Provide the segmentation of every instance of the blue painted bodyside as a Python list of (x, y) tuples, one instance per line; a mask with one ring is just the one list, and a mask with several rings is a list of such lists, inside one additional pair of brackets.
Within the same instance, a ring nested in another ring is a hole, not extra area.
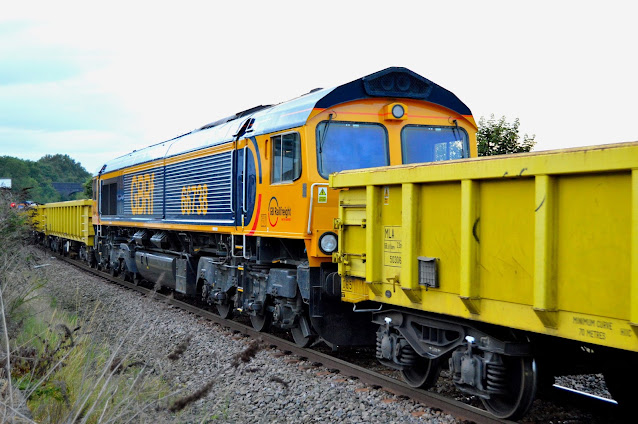
[[(225, 152), (168, 165), (166, 166), (165, 199), (165, 218), (174, 222), (195, 223), (215, 221), (221, 223), (234, 224), (232, 198), (233, 194), (232, 179), (233, 172), (232, 167), (233, 162), (232, 155), (236, 153), (230, 151)], [(187, 199), (190, 205), (183, 205), (183, 198)]]
[[(118, 188), (118, 194), (117, 198), (118, 208), (118, 215), (126, 217), (133, 220), (147, 220), (153, 218), (160, 219), (164, 217), (164, 203), (162, 194), (164, 190), (164, 167), (159, 166), (149, 169), (124, 175), (122, 180), (123, 186)], [(150, 189), (149, 184), (153, 185), (153, 190), (154, 195), (150, 204), (145, 204), (146, 208), (141, 207), (143, 203), (150, 199), (145, 199), (144, 196), (135, 195), (145, 189)], [(136, 210), (134, 214), (134, 209), (141, 209), (142, 213)], [(148, 181), (144, 181), (145, 176)], [(148, 180), (152, 177), (152, 182)], [(148, 207), (152, 204), (152, 208)]]
[[(250, 149), (245, 150), (248, 154), (246, 160), (246, 194), (243, 193), (244, 149), (224, 152), (128, 174), (118, 178), (117, 205), (117, 215), (107, 216), (102, 215), (104, 219), (112, 222), (121, 221), (135, 221), (159, 224), (182, 224), (236, 226), (248, 225), (252, 218), (255, 206), (257, 185), (257, 173), (255, 157)], [(137, 201), (136, 193), (141, 190), (150, 190), (151, 178), (153, 186), (153, 197)], [(141, 202), (147, 202), (144, 213), (139, 213)], [(137, 184), (138, 179), (146, 178), (148, 182)]]

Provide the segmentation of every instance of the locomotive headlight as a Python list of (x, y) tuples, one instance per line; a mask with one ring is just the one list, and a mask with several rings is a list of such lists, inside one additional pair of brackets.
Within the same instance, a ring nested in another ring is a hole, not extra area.
[(401, 121), (407, 119), (407, 105), (400, 103), (392, 103), (384, 106), (382, 112), (383, 119), (391, 121)]
[(398, 104), (395, 104), (392, 108), (392, 114), (394, 118), (399, 119), (403, 117), (405, 113), (405, 111), (402, 105)]
[(321, 235), (319, 239), (319, 247), (322, 253), (329, 255), (336, 250), (337, 246), (337, 235), (332, 232), (326, 232)]

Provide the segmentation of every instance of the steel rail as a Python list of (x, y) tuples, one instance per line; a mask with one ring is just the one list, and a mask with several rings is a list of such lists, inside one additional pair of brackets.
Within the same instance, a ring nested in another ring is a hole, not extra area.
[[(271, 347), (276, 348), (287, 354), (298, 356), (317, 363), (332, 372), (336, 370), (341, 375), (358, 379), (363, 383), (376, 387), (380, 387), (398, 396), (404, 396), (420, 403), (425, 407), (436, 408), (455, 417), (459, 420), (467, 420), (478, 424), (507, 423), (513, 423), (512, 421), (504, 420), (495, 417), (486, 411), (429, 391), (415, 389), (400, 381), (315, 350), (305, 348), (301, 348), (292, 342), (268, 333), (258, 332), (250, 326), (234, 321), (224, 319), (217, 315), (180, 300), (154, 292), (154, 299), (171, 305), (218, 324), (235, 332), (246, 335), (254, 339), (261, 339), (263, 343)], [(92, 268), (81, 262), (62, 256), (54, 254), (59, 259), (85, 271), (108, 280), (119, 285), (146, 295), (154, 291), (137, 285)]]

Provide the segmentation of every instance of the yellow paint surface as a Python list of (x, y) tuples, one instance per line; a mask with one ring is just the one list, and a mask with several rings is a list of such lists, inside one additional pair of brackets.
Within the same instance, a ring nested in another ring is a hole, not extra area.
[[(638, 329), (634, 324), (638, 315), (638, 170), (638, 142), (603, 146), (422, 165), (400, 166), (338, 173), (331, 177), (331, 186), (341, 189), (340, 232), (339, 250), (334, 256), (344, 281), (342, 300), (353, 303), (368, 299), (399, 306), (460, 317), (629, 350), (638, 351)], [(439, 288), (427, 288), (419, 283), (418, 256), (437, 258)], [(379, 201), (369, 195), (365, 203), (366, 193), (380, 193)], [(379, 223), (370, 225), (371, 216)]]
[(94, 242), (94, 228), (92, 222), (92, 200), (74, 200), (76, 201), (58, 202), (37, 206), (37, 212), (39, 227), (47, 236), (55, 236), (84, 243), (88, 246), (93, 246)]

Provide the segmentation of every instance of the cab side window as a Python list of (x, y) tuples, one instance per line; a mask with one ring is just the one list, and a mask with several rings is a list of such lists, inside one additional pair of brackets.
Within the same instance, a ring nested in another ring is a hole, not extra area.
[(271, 138), (272, 146), (272, 166), (271, 183), (290, 182), (298, 179), (301, 175), (301, 156), (300, 139), (298, 133), (289, 133), (275, 136)]

